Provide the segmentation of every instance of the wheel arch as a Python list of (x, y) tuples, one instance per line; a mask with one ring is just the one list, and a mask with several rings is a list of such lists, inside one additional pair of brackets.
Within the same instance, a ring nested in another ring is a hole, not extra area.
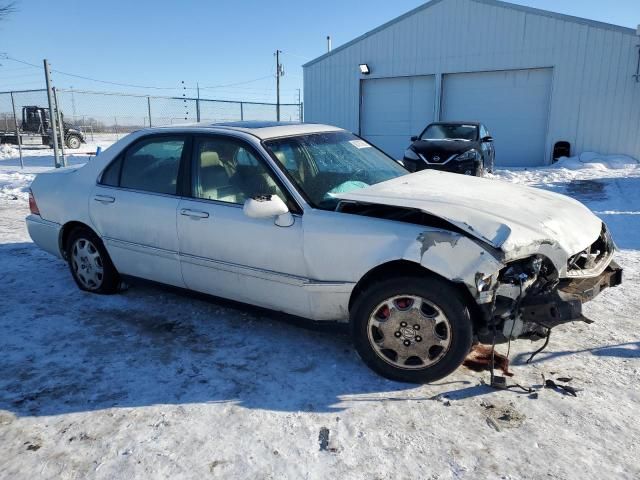
[(429, 276), (444, 281), (456, 289), (460, 294), (468, 308), (474, 328), (474, 331), (482, 323), (483, 319), (482, 313), (471, 293), (466, 285), (462, 282), (453, 281), (427, 268), (419, 263), (408, 260), (399, 259), (391, 261), (378, 265), (367, 272), (356, 284), (350, 296), (348, 307), (350, 312), (359, 295), (371, 284), (383, 279), (401, 276)]
[(72, 231), (78, 228), (84, 228), (89, 230), (95, 234), (99, 239), (100, 237), (95, 230), (88, 225), (82, 222), (78, 221), (70, 221), (65, 223), (60, 230), (59, 237), (59, 246), (62, 257), (66, 260), (67, 259), (66, 246), (69, 237)]

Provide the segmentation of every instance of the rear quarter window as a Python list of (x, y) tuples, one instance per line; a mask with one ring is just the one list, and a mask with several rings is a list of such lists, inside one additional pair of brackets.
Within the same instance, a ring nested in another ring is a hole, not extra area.
[(177, 191), (178, 176), (182, 154), (184, 149), (185, 137), (156, 137), (141, 140), (131, 146), (107, 167), (103, 173), (100, 183), (105, 185), (157, 193), (176, 195)]
[(112, 162), (104, 171), (101, 178), (100, 183), (102, 185), (118, 187), (119, 183), (120, 172), (122, 163), (122, 154), (117, 159)]

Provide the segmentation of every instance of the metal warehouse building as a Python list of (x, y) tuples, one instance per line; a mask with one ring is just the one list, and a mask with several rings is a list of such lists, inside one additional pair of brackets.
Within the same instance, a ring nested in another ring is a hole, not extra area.
[[(637, 31), (630, 29), (493, 0), (433, 0), (304, 65), (305, 121), (333, 124), (357, 133), (398, 159), (410, 142), (410, 136), (419, 134), (428, 123), (438, 120), (476, 120), (485, 123), (494, 137), (498, 164), (514, 166), (544, 165), (551, 162), (553, 146), (557, 141), (570, 141), (573, 155), (589, 150), (607, 154), (625, 154), (640, 158), (640, 85), (636, 70), (639, 60)], [(359, 64), (366, 64), (371, 72), (367, 75), (361, 74)]]

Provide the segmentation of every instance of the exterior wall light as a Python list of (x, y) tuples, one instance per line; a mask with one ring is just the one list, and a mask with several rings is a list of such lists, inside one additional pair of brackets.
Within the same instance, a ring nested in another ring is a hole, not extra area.
[(369, 75), (370, 73), (370, 69), (368, 65), (369, 64), (361, 64), (359, 65), (360, 73), (363, 75)]

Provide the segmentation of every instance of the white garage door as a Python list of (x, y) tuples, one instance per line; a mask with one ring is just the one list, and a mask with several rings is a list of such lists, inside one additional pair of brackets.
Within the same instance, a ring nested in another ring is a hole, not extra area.
[(410, 144), (410, 137), (419, 134), (434, 118), (435, 92), (435, 76), (414, 76), (364, 80), (362, 86), (361, 129), (361, 135), (386, 153), (397, 159), (402, 158), (403, 152)]
[(442, 119), (446, 121), (462, 120), (469, 121), (480, 121), (486, 125), (495, 140), (496, 164), (512, 166), (530, 166), (543, 165), (545, 161), (545, 142), (548, 122), (552, 72), (551, 68), (510, 71), (455, 74), (444, 75), (443, 83)]

